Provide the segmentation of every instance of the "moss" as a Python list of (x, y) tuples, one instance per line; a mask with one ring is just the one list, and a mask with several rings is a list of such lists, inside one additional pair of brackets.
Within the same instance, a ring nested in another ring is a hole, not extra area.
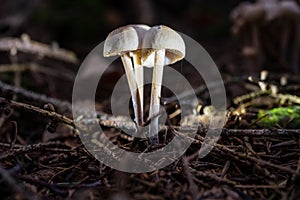
[(288, 128), (299, 128), (300, 126), (300, 106), (289, 106), (291, 107), (286, 107), (274, 108), (270, 110), (263, 110), (258, 113), (258, 119), (262, 118), (258, 123), (258, 125), (268, 128), (279, 126), (279, 127)]

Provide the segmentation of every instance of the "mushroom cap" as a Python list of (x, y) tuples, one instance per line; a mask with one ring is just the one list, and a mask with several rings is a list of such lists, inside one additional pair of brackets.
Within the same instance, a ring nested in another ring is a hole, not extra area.
[(287, 0), (279, 2), (280, 4), (280, 12), (281, 16), (285, 17), (292, 18), (296, 19), (299, 18), (300, 14), (300, 8), (298, 4), (294, 1), (290, 0)]
[(278, 1), (279, 0), (259, 0), (257, 3), (263, 7), (265, 11), (265, 20), (268, 22), (275, 20), (278, 16), (280, 12), (280, 7)]
[(265, 9), (259, 4), (258, 3), (242, 2), (231, 12), (230, 16), (234, 23), (232, 30), (233, 34), (238, 35), (242, 32), (245, 27), (250, 24), (255, 25), (261, 24), (264, 20), (265, 16)]
[(177, 32), (170, 28), (166, 26), (162, 25), (157, 25), (159, 26), (154, 26), (145, 33), (143, 41), (142, 60), (143, 65), (147, 67), (153, 67), (154, 65), (154, 57), (155, 51), (162, 49), (166, 50), (165, 51), (165, 65), (172, 64), (184, 58), (185, 54), (185, 44), (182, 38)]
[(264, 8), (260, 5), (256, 3), (257, 4), (255, 4), (248, 2), (242, 2), (240, 5), (231, 12), (231, 17), (233, 20), (234, 21), (238, 21), (238, 20), (246, 22), (256, 22), (260, 20), (261, 22), (264, 17), (265, 13), (265, 12)]
[(123, 53), (135, 51), (141, 49), (143, 37), (146, 32), (146, 31), (150, 29), (150, 27), (146, 25), (136, 24), (132, 25), (129, 25), (117, 28), (108, 35), (105, 41), (104, 46), (103, 55), (104, 57), (108, 57), (123, 54)]
[(265, 11), (263, 7), (257, 4), (251, 4), (247, 6), (244, 11), (244, 15), (243, 15), (245, 19), (245, 21), (250, 22), (256, 22), (263, 21), (263, 20), (265, 16)]

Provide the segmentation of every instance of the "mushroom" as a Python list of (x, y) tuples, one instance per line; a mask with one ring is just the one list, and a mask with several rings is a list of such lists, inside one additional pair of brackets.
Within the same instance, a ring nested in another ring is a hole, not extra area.
[(299, 40), (299, 32), (300, 6), (293, 0), (257, 0), (256, 3), (242, 2), (237, 8), (232, 11), (231, 16), (234, 22), (233, 33), (237, 36), (244, 36), (241, 41), (244, 41), (244, 47), (242, 52), (245, 57), (246, 62), (249, 67), (248, 68), (258, 67), (262, 70), (261, 66), (276, 68), (281, 69), (284, 67), (288, 68), (294, 72), (299, 72), (298, 44)]
[(300, 16), (300, 8), (298, 4), (294, 1), (290, 0), (284, 0), (279, 3), (280, 10), (279, 12), (279, 16), (281, 19), (283, 23), (282, 34), (281, 51), (281, 57), (286, 60), (289, 68), (294, 72), (299, 72), (298, 48), (299, 35), (298, 35), (300, 28), (299, 24)]
[(237, 8), (232, 11), (231, 16), (232, 20), (234, 21), (234, 25), (232, 29), (233, 34), (240, 37), (244, 42), (243, 46), (242, 53), (245, 58), (247, 67), (248, 69), (252, 69), (256, 66), (260, 66), (263, 58), (263, 54), (261, 49), (260, 32), (260, 27), (265, 17), (265, 9), (259, 4), (255, 4), (247, 2), (242, 2)]
[(184, 58), (185, 54), (185, 45), (183, 40), (179, 34), (175, 31), (168, 27), (163, 25), (155, 26), (148, 30), (144, 36), (143, 42), (142, 61), (143, 66), (153, 68), (151, 95), (149, 114), (149, 120), (151, 120), (149, 128), (149, 135), (151, 144), (158, 144), (158, 117), (160, 105), (160, 101), (161, 89), (163, 73), (163, 66), (166, 65), (172, 64)]
[(257, 5), (260, 5), (265, 11), (265, 20), (268, 24), (269, 23), (274, 20), (278, 17), (278, 14), (280, 9), (279, 7), (278, 0), (258, 0), (257, 3)]
[(116, 29), (109, 34), (106, 39), (104, 45), (103, 56), (108, 57), (118, 55), (120, 55), (123, 63), (127, 78), (132, 98), (133, 107), (134, 111), (135, 122), (138, 127), (143, 125), (143, 77), (143, 69), (141, 65), (141, 48), (143, 36), (150, 27), (146, 25), (128, 25)]

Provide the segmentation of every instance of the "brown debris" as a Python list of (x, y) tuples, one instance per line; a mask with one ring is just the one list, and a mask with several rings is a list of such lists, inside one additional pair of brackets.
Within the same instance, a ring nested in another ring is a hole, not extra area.
[[(271, 196), (275, 199), (292, 198), (297, 199), (299, 195), (299, 160), (300, 156), (299, 145), (299, 129), (278, 128), (268, 129), (257, 126), (257, 121), (253, 121), (257, 113), (257, 107), (269, 107), (298, 104), (299, 88), (300, 83), (298, 76), (285, 75), (285, 84), (280, 85), (281, 77), (271, 75), (261, 80), (253, 76), (250, 82), (248, 77), (228, 77), (224, 82), (227, 90), (231, 90), (232, 85), (239, 85), (246, 94), (239, 97), (230, 97), (233, 101), (229, 106), (226, 124), (219, 140), (209, 155), (201, 159), (198, 156), (207, 128), (199, 125), (197, 134), (195, 138), (187, 138), (193, 143), (182, 157), (165, 168), (148, 173), (132, 174), (117, 171), (103, 164), (94, 158), (83, 145), (78, 135), (80, 131), (74, 125), (74, 121), (71, 114), (72, 106), (69, 100), (65, 101), (23, 88), (24, 86), (16, 86), (0, 81), (0, 109), (3, 122), (0, 131), (0, 174), (1, 178), (0, 187), (1, 197), (19, 199), (234, 199), (265, 199)], [(101, 111), (97, 111), (97, 118), (89, 118), (83, 107), (90, 102), (82, 102), (73, 110), (83, 115), (82, 122), (83, 128), (90, 127), (89, 120), (94, 119), (93, 123), (99, 123), (107, 136), (115, 144), (129, 151), (141, 152), (145, 150), (148, 144), (146, 140), (135, 139), (119, 130), (118, 128), (135, 129), (134, 123), (126, 118), (118, 116), (112, 116)], [(177, 131), (178, 125), (165, 125), (159, 136), (166, 138), (162, 144), (147, 149), (150, 151), (158, 149), (166, 144), (175, 133), (183, 137), (188, 137), (187, 132), (193, 128), (187, 125), (181, 133)], [(203, 103), (200, 107), (208, 106), (207, 90), (205, 86), (194, 89)], [(173, 113), (175, 109), (174, 97), (164, 99), (171, 105), (171, 109)], [(272, 94), (269, 90), (274, 83), (278, 83), (278, 91)], [(46, 73), (51, 81), (58, 82), (59, 77)], [(46, 128), (48, 124), (53, 124), (55, 133), (50, 133)], [(265, 82), (267, 92), (261, 92), (260, 82)], [(103, 146), (102, 135), (98, 135), (96, 143)], [(98, 102), (100, 108), (106, 108), (105, 102)], [(198, 115), (205, 114), (204, 109), (197, 109)], [(14, 69), (18, 69), (19, 64), (24, 67), (23, 63), (14, 63)], [(188, 98), (189, 94), (185, 93), (178, 98)], [(43, 72), (36, 70), (30, 73), (38, 74)], [(254, 88), (250, 93), (244, 88)], [(121, 155), (115, 155), (114, 159), (119, 159)], [(8, 71), (0, 71), (0, 75)]]

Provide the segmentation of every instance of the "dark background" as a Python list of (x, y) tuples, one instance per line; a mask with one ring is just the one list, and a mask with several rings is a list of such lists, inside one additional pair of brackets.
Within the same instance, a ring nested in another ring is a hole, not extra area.
[(125, 1), (107, 0), (75, 0), (71, 1), (59, 0), (2, 0), (0, 10), (0, 36), (19, 36), (23, 33), (27, 33), (34, 40), (47, 43), (57, 41), (61, 47), (73, 50), (81, 59), (85, 57), (89, 51), (99, 43), (104, 41), (109, 32), (118, 27), (123, 25), (139, 23), (147, 24), (151, 26), (161, 24), (169, 26), (178, 31), (186, 34), (196, 40), (205, 47), (220, 67), (227, 65), (234, 59), (237, 64), (239, 59), (235, 60), (235, 53), (239, 52), (238, 47), (232, 40), (232, 36), (230, 32), (231, 23), (229, 15), (231, 10), (241, 2), (241, 0), (228, 0), (224, 1), (214, 0), (189, 0), (181, 1), (159, 0), (129, 0)]

